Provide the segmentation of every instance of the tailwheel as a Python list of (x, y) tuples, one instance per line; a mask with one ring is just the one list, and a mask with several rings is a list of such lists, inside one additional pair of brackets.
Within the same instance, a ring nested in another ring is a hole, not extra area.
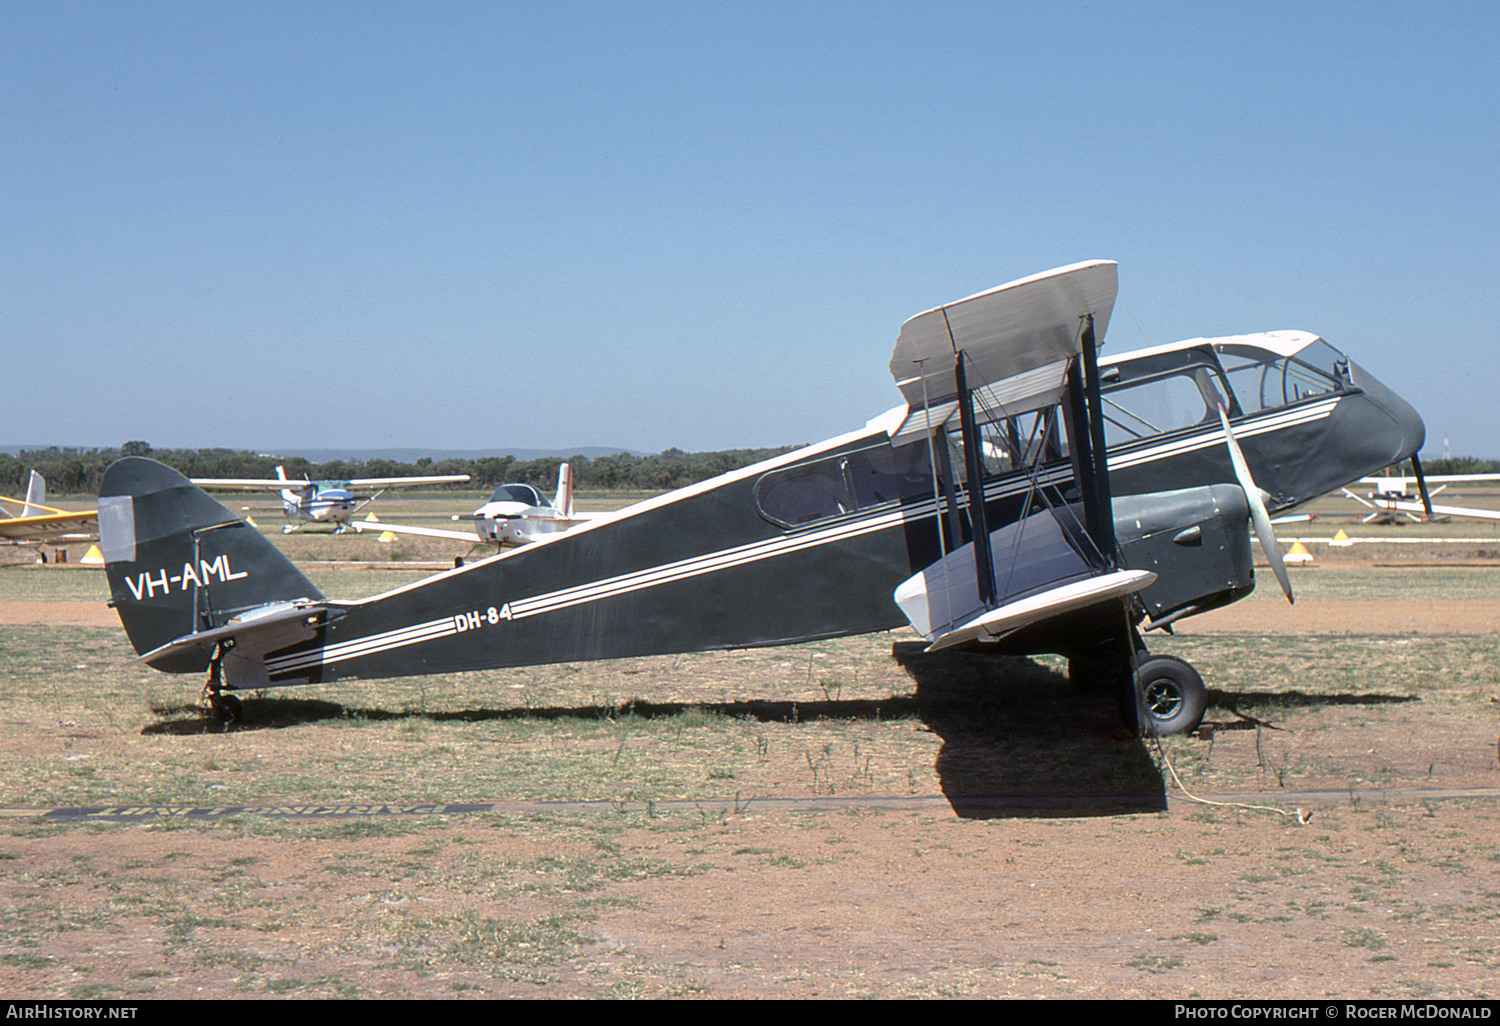
[(1137, 676), (1147, 716), (1158, 735), (1186, 734), (1197, 728), (1205, 713), (1207, 704), (1207, 691), (1201, 677), (1189, 663), (1175, 657), (1163, 655), (1143, 655), (1138, 662)]
[(217, 722), (227, 731), (237, 724), (242, 722), (244, 717), (243, 706), (239, 698), (231, 694), (220, 692), (209, 696), (209, 713), (211, 718)]
[(236, 724), (242, 722), (244, 717), (243, 706), (239, 698), (224, 691), (222, 685), (222, 660), (227, 647), (221, 644), (216, 649), (209, 666), (209, 678), (205, 684), (200, 701), (211, 719), (219, 724), (227, 732)]

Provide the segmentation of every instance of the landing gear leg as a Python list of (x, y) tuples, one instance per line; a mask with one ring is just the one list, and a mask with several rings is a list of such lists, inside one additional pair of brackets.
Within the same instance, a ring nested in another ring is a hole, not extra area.
[(1068, 673), (1071, 683), (1081, 690), (1114, 691), (1120, 716), (1127, 728), (1137, 734), (1154, 733), (1161, 736), (1193, 732), (1200, 724), (1207, 707), (1207, 691), (1201, 676), (1189, 663), (1177, 657), (1151, 654), (1136, 629), (1131, 627), (1128, 633), (1130, 647), (1116, 642), (1086, 652), (1069, 654)]
[(222, 646), (216, 649), (210, 664), (210, 676), (204, 687), (200, 701), (211, 719), (220, 724), (223, 730), (228, 731), (236, 724), (243, 721), (243, 705), (237, 697), (223, 691), (221, 667), (224, 650)]

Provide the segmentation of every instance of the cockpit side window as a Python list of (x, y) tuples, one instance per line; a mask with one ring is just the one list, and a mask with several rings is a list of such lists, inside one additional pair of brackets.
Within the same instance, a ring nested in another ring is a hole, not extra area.
[(884, 444), (766, 473), (755, 485), (755, 498), (762, 516), (783, 527), (796, 527), (915, 496), (931, 494), (932, 483), (927, 444), (923, 441), (895, 448)]
[(1347, 358), (1320, 339), (1289, 358), (1252, 346), (1223, 346), (1218, 355), (1245, 414), (1250, 414), (1286, 406), (1309, 399), (1345, 391), (1348, 386)]

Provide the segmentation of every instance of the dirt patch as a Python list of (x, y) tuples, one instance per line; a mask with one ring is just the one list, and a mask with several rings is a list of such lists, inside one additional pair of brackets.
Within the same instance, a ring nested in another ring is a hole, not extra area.
[(1410, 602), (1376, 601), (1299, 601), (1294, 605), (1271, 601), (1242, 602), (1193, 617), (1173, 626), (1176, 632), (1185, 635), (1212, 633), (1283, 634), (1487, 634), (1500, 629), (1500, 599), (1455, 601), (1414, 597)]
[(119, 621), (117, 614), (105, 604), (96, 602), (0, 602), (0, 624), (43, 624), (99, 626), (118, 625)]

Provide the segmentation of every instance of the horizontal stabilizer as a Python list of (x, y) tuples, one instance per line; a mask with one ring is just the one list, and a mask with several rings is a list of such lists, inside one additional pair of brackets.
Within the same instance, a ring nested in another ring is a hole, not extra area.
[(932, 639), (927, 651), (934, 651), (985, 638), (996, 638), (1043, 619), (1132, 593), (1148, 587), (1156, 580), (1156, 574), (1149, 571), (1123, 570), (1060, 586), (1030, 597), (1000, 606)]
[(261, 654), (310, 638), (313, 634), (310, 623), (331, 608), (323, 602), (301, 601), (279, 604), (250, 612), (227, 622), (219, 627), (183, 635), (137, 657), (134, 661), (153, 666), (171, 662), (176, 655), (196, 650), (209, 653), (218, 642), (232, 638), (236, 642), (233, 651), (253, 651)]

